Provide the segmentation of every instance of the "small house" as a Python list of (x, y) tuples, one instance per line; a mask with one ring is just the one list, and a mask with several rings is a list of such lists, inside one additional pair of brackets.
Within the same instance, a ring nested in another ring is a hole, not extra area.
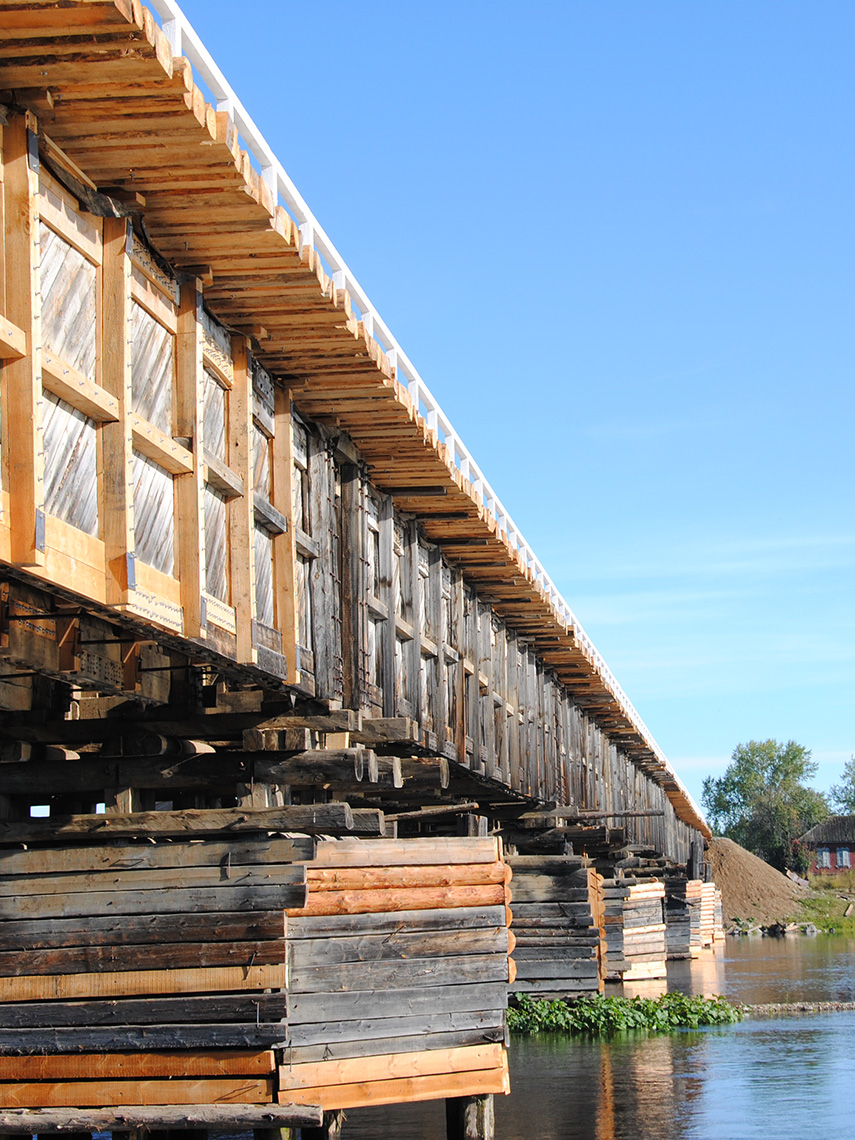
[(810, 829), (801, 838), (800, 842), (809, 850), (811, 857), (810, 874), (824, 874), (844, 872), (855, 866), (855, 815), (836, 815)]

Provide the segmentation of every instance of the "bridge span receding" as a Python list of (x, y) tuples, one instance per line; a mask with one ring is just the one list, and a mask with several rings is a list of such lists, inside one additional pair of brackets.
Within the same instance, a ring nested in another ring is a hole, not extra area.
[[(3, 998), (31, 1039), (32, 1073), (53, 1073), (69, 1102), (43, 1103), (44, 1089), (0, 1077), (0, 1104), (84, 1114), (93, 1092), (57, 1041), (73, 1040), (41, 1005), (48, 984), (87, 1006), (118, 993), (130, 1019), (166, 1012), (182, 1030), (115, 1034), (107, 1052), (134, 1054), (130, 1070), (104, 1069), (99, 1086), (132, 1081), (114, 1095), (154, 1105), (174, 1075), (164, 1055), (182, 1048), (198, 1081), (180, 1103), (205, 1105), (218, 1092), (264, 1107), (311, 1087), (327, 1117), (354, 1103), (322, 1090), (345, 1084), (374, 1057), (369, 1098), (485, 1097), (508, 1084), (500, 1029), (509, 980), (533, 992), (596, 992), (606, 977), (661, 974), (668, 952), (691, 954), (713, 941), (715, 900), (702, 853), (710, 828), (439, 406), (317, 223), (172, 0), (80, 0), (61, 7), (32, 0), (0, 4), (3, 209), (0, 338), (3, 407), (0, 460), (0, 876), (10, 893), (24, 875), (41, 901), (0, 925)], [(411, 976), (368, 1020), (388, 1023), (334, 1045), (332, 1022), (347, 1003), (308, 995), (355, 989), (356, 963), (380, 986), (391, 912), (409, 941), (396, 957), (421, 960), (443, 1013), (421, 1022)], [(303, 1087), (282, 1070), (286, 1031), (240, 1032), (248, 994), (282, 990), (281, 1018), (303, 1026)], [(360, 857), (320, 849), (316, 836), (364, 836)], [(217, 1051), (242, 1041), (246, 1058), (228, 1074)], [(75, 1038), (97, 1052), (109, 1037), (89, 1023)], [(238, 985), (229, 963), (245, 952), (252, 984)], [(168, 936), (158, 959), (141, 916)], [(471, 992), (469, 1018), (442, 987)], [(280, 833), (302, 835), (288, 851), (269, 848)], [(275, 915), (253, 927), (244, 909)], [(184, 926), (197, 940), (178, 952)], [(210, 886), (196, 911), (195, 883)]]

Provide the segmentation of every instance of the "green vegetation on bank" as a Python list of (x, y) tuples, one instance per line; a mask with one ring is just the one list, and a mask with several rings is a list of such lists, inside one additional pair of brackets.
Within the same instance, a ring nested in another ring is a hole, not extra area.
[(537, 999), (525, 994), (516, 994), (508, 1011), (508, 1025), (511, 1032), (522, 1034), (554, 1031), (581, 1034), (608, 1035), (627, 1030), (638, 1029), (655, 1032), (667, 1032), (675, 1028), (730, 1023), (741, 1020), (742, 1012), (722, 997), (705, 998), (675, 993), (668, 993), (656, 998), (629, 998), (598, 995), (575, 1000), (551, 999)]
[[(821, 933), (835, 933), (855, 937), (855, 908), (853, 902), (855, 895), (852, 884), (844, 882), (842, 878), (833, 879), (829, 877), (813, 876), (811, 882), (813, 893), (799, 902), (798, 922), (812, 922)], [(847, 916), (845, 912), (851, 908), (852, 912)]]

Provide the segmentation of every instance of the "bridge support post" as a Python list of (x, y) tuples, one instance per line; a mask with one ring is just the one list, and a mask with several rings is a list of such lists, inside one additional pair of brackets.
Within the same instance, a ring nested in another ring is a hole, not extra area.
[(319, 1127), (301, 1128), (300, 1132), (301, 1140), (340, 1140), (344, 1115), (341, 1110), (324, 1112), (323, 1124)]
[(446, 1098), (446, 1116), (447, 1140), (495, 1140), (494, 1098), (493, 1093), (488, 1095), (451, 1098)]

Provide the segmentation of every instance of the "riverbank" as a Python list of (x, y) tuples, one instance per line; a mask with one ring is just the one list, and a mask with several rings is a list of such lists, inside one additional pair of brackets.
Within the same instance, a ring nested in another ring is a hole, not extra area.
[(789, 878), (731, 840), (717, 837), (710, 841), (707, 856), (712, 865), (715, 882), (722, 892), (723, 917), (726, 930), (744, 933), (753, 928), (795, 925), (803, 927), (810, 924), (823, 933), (842, 933), (855, 936), (855, 910), (853, 893), (842, 889), (833, 881), (826, 880), (818, 885), (806, 886)]

